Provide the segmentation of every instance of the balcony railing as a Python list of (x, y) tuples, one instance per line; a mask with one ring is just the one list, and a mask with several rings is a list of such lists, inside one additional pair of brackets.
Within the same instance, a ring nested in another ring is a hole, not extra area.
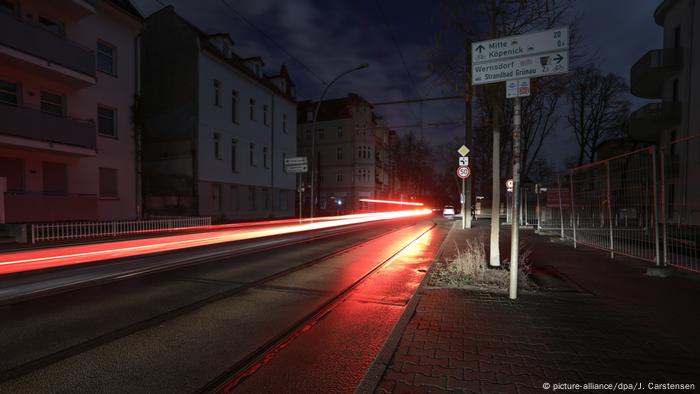
[(645, 142), (657, 142), (660, 133), (665, 130), (679, 124), (681, 117), (681, 102), (664, 102), (662, 103), (655, 103), (647, 104), (631, 114), (629, 124), (631, 137), (635, 140)]
[(661, 98), (663, 83), (671, 76), (679, 71), (682, 65), (682, 52), (681, 48), (665, 48), (650, 51), (641, 57), (631, 68), (631, 91), (635, 96), (645, 98)]
[(51, 115), (29, 107), (22, 107), (0, 104), (0, 135), (6, 135), (35, 140), (69, 145), (94, 150), (96, 149), (96, 128), (94, 123), (76, 119)]
[(5, 195), (5, 205), (6, 219), (7, 223), (28, 223), (79, 220), (97, 220), (98, 216), (98, 199), (96, 195), (76, 194), (55, 195), (45, 194), (40, 192), (34, 193), (27, 193), (7, 192)]
[(60, 65), (74, 71), (93, 77), (95, 76), (95, 57), (93, 51), (58, 35), (48, 31), (33, 23), (4, 12), (0, 12), (0, 44), (44, 60), (49, 63)]

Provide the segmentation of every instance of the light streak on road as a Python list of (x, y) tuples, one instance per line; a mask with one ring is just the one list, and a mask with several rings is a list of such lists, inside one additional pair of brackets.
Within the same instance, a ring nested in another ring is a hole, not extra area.
[(431, 210), (424, 209), (349, 215), (319, 218), (300, 224), (295, 220), (283, 220), (264, 222), (257, 222), (257, 224), (211, 226), (206, 229), (216, 228), (220, 230), (188, 234), (174, 235), (122, 241), (69, 246), (13, 252), (0, 254), (0, 275), (56, 267), (150, 254), (173, 251), (189, 248), (293, 233), (312, 230), (316, 230), (361, 223), (426, 215), (430, 214)]
[(369, 199), (359, 199), (359, 201), (364, 202), (376, 203), (391, 204), (401, 205), (416, 206), (422, 206), (425, 204), (421, 203), (408, 202), (400, 201), (383, 200)]

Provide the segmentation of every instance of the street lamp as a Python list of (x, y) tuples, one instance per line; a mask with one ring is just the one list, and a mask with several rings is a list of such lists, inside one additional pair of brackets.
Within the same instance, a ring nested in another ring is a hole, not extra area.
[(314, 207), (315, 203), (314, 192), (316, 165), (315, 161), (316, 157), (315, 150), (315, 126), (317, 119), (317, 117), (320, 107), (322, 101), (330, 87), (340, 78), (350, 73), (369, 67), (368, 63), (363, 63), (363, 64), (343, 72), (337, 76), (328, 84), (327, 84), (318, 101), (314, 112), (311, 129), (312, 140), (311, 149), (310, 172), (311, 176), (310, 183), (310, 218), (314, 218)]

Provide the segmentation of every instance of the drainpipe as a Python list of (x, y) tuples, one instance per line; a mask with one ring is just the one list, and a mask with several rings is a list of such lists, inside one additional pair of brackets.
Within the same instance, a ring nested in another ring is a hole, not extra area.
[(270, 113), (271, 121), (270, 127), (271, 129), (271, 136), (270, 159), (270, 192), (267, 194), (270, 199), (270, 206), (269, 204), (270, 211), (273, 217), (275, 212), (274, 183), (275, 161), (275, 100), (276, 96), (273, 90), (271, 97), (271, 115)]

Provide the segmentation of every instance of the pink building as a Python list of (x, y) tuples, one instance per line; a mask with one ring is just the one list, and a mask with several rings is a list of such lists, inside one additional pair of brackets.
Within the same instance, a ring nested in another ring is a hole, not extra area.
[(4, 193), (0, 193), (0, 223), (15, 224), (62, 221), (132, 219), (140, 215), (136, 135), (132, 120), (133, 107), (138, 90), (138, 36), (143, 24), (142, 15), (129, 0), (0, 0), (0, 191), (4, 187)]

